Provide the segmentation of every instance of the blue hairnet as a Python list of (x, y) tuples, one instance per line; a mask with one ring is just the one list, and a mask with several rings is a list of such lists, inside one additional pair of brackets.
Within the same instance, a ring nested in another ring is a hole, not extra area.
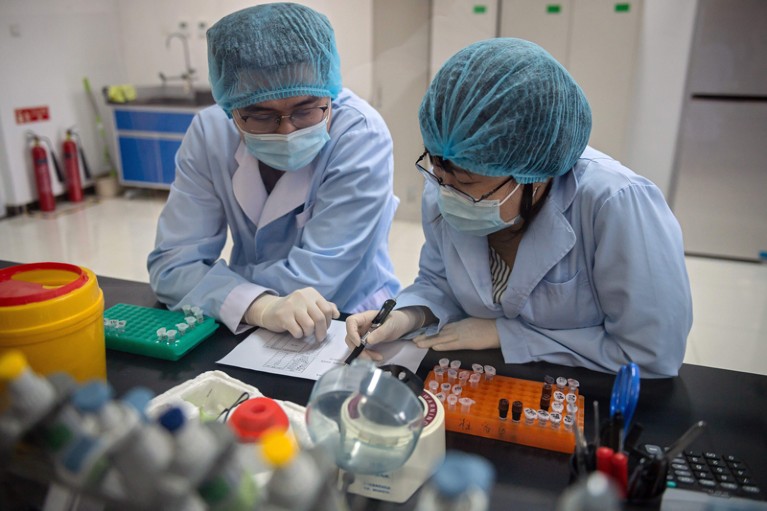
[(561, 175), (571, 169), (587, 145), (591, 129), (591, 110), (583, 92), (570, 75), (550, 54), (534, 43), (514, 38), (498, 38), (475, 43), (459, 51), (446, 62), (432, 81), (420, 106), (419, 119), (424, 145), (430, 154), (441, 157), (466, 170), (486, 176), (511, 176), (520, 184), (530, 183)]
[(305, 6), (291, 3), (270, 3), (247, 8), (228, 15), (207, 30), (209, 78), (214, 99), (231, 117), (232, 110), (265, 101), (305, 95), (336, 98), (341, 89), (340, 58), (337, 51), (333, 29), (325, 16)]

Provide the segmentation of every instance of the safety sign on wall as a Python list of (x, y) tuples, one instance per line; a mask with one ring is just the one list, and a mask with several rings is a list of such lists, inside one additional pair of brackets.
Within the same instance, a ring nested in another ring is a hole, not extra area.
[(17, 124), (22, 124), (42, 121), (46, 121), (50, 119), (49, 106), (39, 106), (37, 107), (31, 107), (15, 109), (15, 118)]

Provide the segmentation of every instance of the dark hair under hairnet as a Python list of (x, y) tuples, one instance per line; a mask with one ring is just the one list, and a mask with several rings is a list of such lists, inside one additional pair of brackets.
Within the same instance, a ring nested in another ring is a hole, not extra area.
[(421, 104), (419, 118), (423, 141), (429, 153), (450, 161), (457, 166), (478, 174), (490, 176), (512, 176), (519, 183), (530, 183), (561, 175), (571, 169), (587, 145), (591, 129), (591, 110), (583, 92), (568, 72), (549, 53), (535, 43), (513, 38), (497, 38), (475, 43), (459, 51), (444, 64), (431, 83)]
[(265, 101), (305, 95), (336, 98), (341, 89), (340, 58), (337, 51), (333, 29), (325, 16), (303, 5), (291, 3), (270, 3), (247, 8), (228, 15), (217, 22), (207, 31), (209, 78), (214, 100), (231, 116), (232, 110)]

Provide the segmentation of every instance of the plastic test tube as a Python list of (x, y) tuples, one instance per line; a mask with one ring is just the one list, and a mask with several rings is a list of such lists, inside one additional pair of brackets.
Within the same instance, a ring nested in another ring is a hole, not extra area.
[(438, 392), (439, 386), (440, 386), (438, 381), (432, 380), (428, 382), (429, 391), (435, 394)]
[(449, 365), (450, 362), (448, 358), (441, 358), (438, 363), (439, 363), (439, 367), (446, 369), (450, 366)]
[(452, 360), (450, 363), (450, 368), (457, 370), (461, 367), (461, 361), (459, 360)]
[(444, 379), (444, 375), (445, 371), (443, 367), (438, 367), (434, 369), (434, 373), (435, 379), (438, 382), (442, 382)]
[(459, 385), (454, 385), (452, 389), (452, 394), (459, 396), (462, 394), (462, 387)]
[(180, 336), (182, 336), (185, 334), (189, 327), (186, 323), (180, 323), (176, 325), (176, 329), (177, 329)]
[(176, 339), (177, 331), (173, 329), (166, 331), (167, 339), (168, 343), (175, 343)]
[(570, 415), (566, 415), (562, 420), (562, 422), (564, 426), (567, 431), (572, 431), (575, 421), (574, 417)]
[(551, 400), (551, 395), (549, 394), (544, 394), (541, 398), (539, 405), (539, 408), (544, 410), (548, 410), (550, 406)]
[(534, 424), (534, 423), (537, 418), (537, 412), (531, 408), (530, 409), (529, 407), (524, 409), (525, 420), (525, 424), (530, 425)]
[(547, 411), (538, 409), (536, 413), (538, 421), (539, 426), (544, 427), (548, 426), (549, 418), (549, 414)]
[(565, 401), (569, 404), (576, 404), (577, 402), (577, 395), (573, 393), (568, 393), (565, 397)]
[(491, 381), (496, 374), (496, 370), (494, 366), (489, 365), (485, 365), (484, 368), (485, 381)]
[(480, 380), (482, 377), (480, 373), (474, 373), (469, 377), (469, 381), (470, 387), (474, 389), (478, 388)]
[(471, 372), (467, 370), (462, 370), (458, 372), (458, 378), (461, 383), (461, 385), (466, 385), (471, 374)]
[(557, 388), (559, 391), (563, 391), (565, 386), (567, 386), (567, 379), (563, 377), (558, 377), (556, 380), (556, 384)]
[(578, 393), (579, 385), (579, 381), (574, 379), (567, 379), (568, 383), (569, 391), (577, 395)]
[(452, 369), (448, 369), (447, 373), (448, 377), (448, 382), (453, 383), (455, 383), (457, 378), (457, 370), (454, 368), (450, 368)]
[(484, 371), (483, 367), (481, 364), (475, 363), (473, 364), (472, 365), (472, 371), (476, 373), (483, 373)]
[(157, 337), (156, 342), (161, 342), (166, 340), (166, 328), (164, 327), (160, 327), (162, 328), (157, 329), (156, 333)]
[(186, 305), (182, 305), (182, 310), (184, 314), (185, 317), (188, 316), (192, 315), (191, 308), (192, 308), (191, 305), (185, 304)]
[(556, 413), (561, 414), (564, 410), (564, 406), (562, 402), (556, 401), (552, 403), (550, 407), (553, 413)]
[(190, 329), (194, 328), (197, 322), (197, 321), (194, 317), (190, 316), (189, 316), (185, 318), (185, 321), (188, 325)]
[(560, 403), (564, 402), (565, 398), (565, 394), (563, 392), (559, 391), (555, 391), (553, 394), (554, 401)]
[(568, 403), (566, 408), (567, 410), (567, 415), (575, 417), (578, 411), (578, 406), (572, 403)]
[(450, 411), (454, 411), (456, 407), (456, 403), (458, 402), (459, 398), (456, 394), (450, 394), (446, 399), (448, 404), (448, 408)]
[(549, 416), (549, 420), (552, 428), (555, 429), (559, 429), (562, 419), (562, 417), (560, 413), (550, 413)]
[(443, 393), (447, 395), (448, 394), (450, 393), (452, 386), (452, 384), (448, 383), (442, 383), (440, 388)]
[(473, 400), (467, 397), (462, 397), (458, 400), (461, 406), (461, 413), (465, 414), (469, 414), (471, 406), (474, 402)]
[(504, 421), (507, 419), (509, 408), (509, 403), (507, 399), (503, 398), (499, 400), (498, 411), (499, 409), (499, 419)]
[(512, 421), (515, 422), (519, 422), (520, 420), (523, 409), (523, 403), (520, 401), (514, 401), (512, 405)]
[(446, 398), (444, 393), (442, 392), (440, 392), (436, 394), (437, 399), (444, 403)]

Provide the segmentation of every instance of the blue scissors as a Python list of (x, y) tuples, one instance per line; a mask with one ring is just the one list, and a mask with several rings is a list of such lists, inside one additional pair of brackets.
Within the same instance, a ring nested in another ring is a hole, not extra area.
[(640, 387), (640, 373), (638, 365), (632, 362), (621, 367), (616, 376), (611, 394), (610, 407), (610, 416), (613, 417), (618, 412), (622, 413), (624, 430), (628, 432), (638, 402)]

